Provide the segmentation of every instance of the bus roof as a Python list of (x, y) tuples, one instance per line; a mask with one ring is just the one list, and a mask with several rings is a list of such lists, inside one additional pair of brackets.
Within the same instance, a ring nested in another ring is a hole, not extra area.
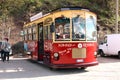
[(50, 12), (58, 11), (71, 10), (85, 10), (89, 11), (89, 9), (81, 7), (64, 7), (62, 8), (58, 8), (54, 10), (53, 10)]
[[(53, 10), (48, 13), (44, 14), (40, 17), (41, 18), (46, 16), (52, 13), (58, 12), (59, 11), (72, 10), (82, 10), (89, 11), (89, 9), (81, 7), (61, 7), (63, 8), (58, 8)], [(35, 19), (27, 23), (28, 24), (38, 19), (40, 19), (38, 18), (36, 19)], [(35, 15), (34, 14), (34, 16), (35, 16)], [(25, 23), (25, 25), (26, 25), (26, 24)]]

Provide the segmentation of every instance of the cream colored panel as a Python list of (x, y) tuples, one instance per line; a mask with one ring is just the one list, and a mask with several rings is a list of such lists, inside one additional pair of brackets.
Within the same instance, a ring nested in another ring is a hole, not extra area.
[(86, 58), (86, 48), (73, 48), (72, 51), (72, 58)]

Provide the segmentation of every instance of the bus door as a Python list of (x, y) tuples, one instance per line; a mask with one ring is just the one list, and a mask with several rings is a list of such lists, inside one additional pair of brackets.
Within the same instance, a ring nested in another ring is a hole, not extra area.
[(39, 23), (38, 26), (38, 59), (39, 61), (43, 61), (44, 48), (44, 44), (43, 31), (43, 23)]

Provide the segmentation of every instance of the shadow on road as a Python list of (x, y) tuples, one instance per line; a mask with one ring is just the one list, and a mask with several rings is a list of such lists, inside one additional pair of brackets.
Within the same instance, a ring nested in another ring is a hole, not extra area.
[(88, 72), (87, 70), (75, 69), (65, 69), (51, 70), (47, 67), (41, 64), (35, 63), (32, 62), (25, 58), (15, 58), (17, 59), (12, 59), (8, 62), (4, 62), (0, 61), (0, 79), (25, 79), (23, 78), (27, 79), (39, 77), (55, 76), (62, 75), (68, 75), (81, 73), (82, 74)]

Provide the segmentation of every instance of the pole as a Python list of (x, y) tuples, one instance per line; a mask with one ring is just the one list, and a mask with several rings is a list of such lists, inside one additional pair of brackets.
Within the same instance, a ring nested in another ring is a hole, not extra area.
[(119, 0), (116, 0), (116, 22), (115, 20), (116, 24), (115, 31), (116, 35), (118, 32), (118, 9), (119, 5), (118, 7), (119, 3)]
[(9, 26), (8, 31), (8, 38), (10, 38), (11, 32), (11, 28)]

